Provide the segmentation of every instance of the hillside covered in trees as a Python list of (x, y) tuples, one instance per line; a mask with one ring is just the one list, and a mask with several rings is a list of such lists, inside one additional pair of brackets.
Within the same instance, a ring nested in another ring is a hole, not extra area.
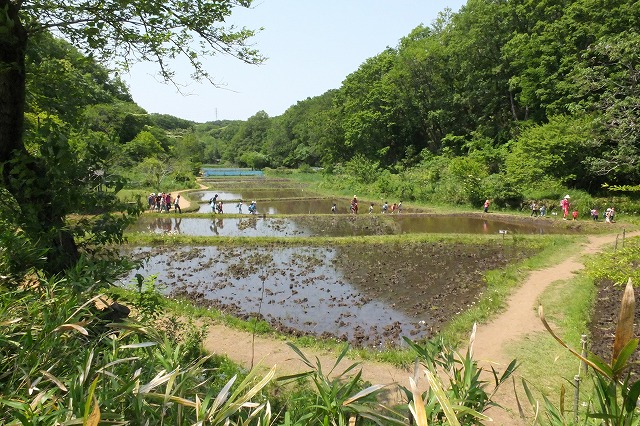
[(383, 193), (396, 193), (406, 198), (477, 204), (487, 196), (502, 204), (527, 198), (554, 197), (571, 188), (602, 195), (602, 185), (630, 185), (638, 183), (638, 78), (640, 5), (633, 1), (503, 1), (471, 0), (457, 13), (443, 12), (436, 22), (416, 28), (393, 48), (388, 48), (365, 62), (344, 79), (342, 86), (313, 98), (299, 101), (278, 118), (259, 112), (245, 122), (221, 126), (209, 123), (205, 132), (218, 142), (213, 152), (225, 161), (256, 167), (280, 167), (321, 166), (334, 173), (345, 174), (362, 183), (377, 183)]
[(293, 105), (281, 116), (271, 117), (261, 110), (247, 120), (197, 123), (166, 115), (148, 114), (133, 102), (123, 82), (61, 41), (46, 36), (31, 46), (27, 60), (30, 68), (27, 131), (45, 114), (74, 127), (73, 145), (84, 155), (99, 155), (104, 175), (127, 177), (129, 187), (158, 187), (161, 183), (189, 185), (202, 163), (220, 163), (262, 168), (322, 167), (330, 178), (356, 188), (360, 185), (409, 200), (478, 205), (489, 197), (499, 206), (517, 206), (525, 199), (554, 199), (568, 190), (579, 190), (587, 196), (607, 196), (606, 187), (636, 185), (639, 177), (637, 112), (639, 101), (637, 84), (640, 7), (633, 1), (514, 1), (470, 0), (457, 14), (445, 10), (435, 22), (416, 28), (393, 48), (387, 48), (346, 77), (340, 87)]

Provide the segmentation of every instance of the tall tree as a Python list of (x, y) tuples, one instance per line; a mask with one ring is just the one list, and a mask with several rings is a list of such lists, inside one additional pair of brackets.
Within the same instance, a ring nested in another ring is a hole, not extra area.
[[(213, 81), (201, 62), (202, 58), (220, 53), (234, 56), (240, 60), (255, 65), (264, 59), (246, 42), (255, 32), (244, 28), (226, 27), (221, 24), (235, 7), (249, 7), (252, 0), (221, 0), (213, 2), (204, 2), (197, 0), (170, 0), (161, 2), (146, 0), (0, 0), (0, 164), (2, 168), (2, 183), (25, 210), (33, 213), (32, 223), (39, 223), (38, 231), (49, 243), (50, 253), (57, 253), (62, 262), (51, 262), (62, 267), (68, 266), (78, 257), (72, 236), (64, 228), (64, 209), (50, 210), (55, 200), (50, 188), (27, 188), (42, 179), (56, 164), (42, 155), (26, 149), (23, 140), (26, 84), (25, 57), (30, 39), (44, 32), (53, 32), (99, 59), (115, 59), (123, 68), (138, 60), (152, 60), (158, 64), (160, 76), (172, 82), (175, 76), (169, 61), (181, 55), (187, 58), (193, 68), (192, 78)], [(54, 139), (60, 143), (65, 137), (50, 132), (41, 141), (43, 145)]]

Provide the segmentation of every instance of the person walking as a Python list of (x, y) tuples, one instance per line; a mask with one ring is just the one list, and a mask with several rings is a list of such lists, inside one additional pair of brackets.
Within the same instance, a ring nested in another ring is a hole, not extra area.
[(487, 199), (486, 200), (484, 203), (484, 213), (488, 213), (488, 210), (490, 205), (490, 201), (491, 200)]
[(351, 202), (351, 213), (353, 214), (357, 214), (358, 210), (358, 201), (356, 195), (354, 195), (353, 199)]
[(563, 199), (560, 204), (561, 207), (563, 211), (563, 219), (566, 221), (569, 213), (570, 203), (569, 201), (570, 197), (567, 193)]
[(179, 194), (178, 194), (175, 199), (174, 202), (174, 213), (177, 212), (181, 214), (181, 208), (179, 204), (181, 195)]

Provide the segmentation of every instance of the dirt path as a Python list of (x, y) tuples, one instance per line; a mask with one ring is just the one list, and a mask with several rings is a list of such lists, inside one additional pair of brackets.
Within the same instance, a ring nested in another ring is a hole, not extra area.
[[(539, 298), (546, 288), (554, 282), (569, 279), (577, 272), (584, 268), (582, 260), (584, 256), (594, 254), (614, 244), (616, 240), (616, 233), (606, 235), (590, 236), (587, 242), (581, 245), (580, 249), (557, 265), (531, 272), (526, 280), (507, 301), (507, 307), (506, 311), (489, 323), (478, 325), (474, 347), (474, 356), (479, 362), (481, 366), (488, 368), (492, 365), (501, 372), (511, 360), (505, 353), (505, 346), (513, 344), (531, 334), (543, 332), (544, 328), (538, 317), (537, 311)], [(496, 424), (512, 425), (527, 424), (519, 419), (516, 415), (518, 411), (517, 402), (513, 394), (512, 388), (506, 386), (498, 396), (500, 404), (507, 410), (498, 409), (492, 410), (487, 414), (493, 417)], [(638, 236), (640, 232), (628, 233), (627, 236)]]
[[(190, 203), (189, 199), (182, 193), (192, 191), (191, 189), (188, 189), (179, 191), (174, 192), (176, 197), (179, 193), (181, 195), (180, 204), (181, 209), (188, 209), (191, 205), (191, 201)], [(200, 189), (208, 189), (208, 186), (207, 186), (203, 184), (199, 181), (197, 181), (198, 185), (199, 185)]]
[[(542, 332), (543, 328), (537, 316), (537, 301), (543, 291), (555, 281), (570, 279), (575, 273), (583, 268), (582, 258), (586, 255), (593, 254), (616, 242), (616, 233), (589, 237), (588, 242), (584, 244), (570, 256), (556, 265), (532, 272), (526, 280), (508, 300), (506, 310), (491, 322), (478, 326), (474, 348), (475, 357), (485, 367), (492, 365), (501, 372), (509, 361), (504, 350), (505, 346), (513, 343), (532, 333)], [(260, 364), (268, 368), (277, 365), (277, 374), (281, 375), (304, 371), (306, 367), (283, 341), (259, 337), (255, 337), (255, 344), (250, 333), (234, 330), (221, 325), (212, 325), (209, 329), (204, 345), (212, 353), (225, 354), (235, 361), (248, 367), (252, 364)], [(411, 371), (399, 369), (389, 365), (372, 362), (363, 362), (361, 366), (363, 371), (363, 378), (374, 384), (402, 385), (407, 386)], [(487, 414), (494, 418), (494, 425), (517, 425), (522, 423), (514, 414), (518, 410), (511, 390), (505, 387), (503, 394), (495, 396), (508, 410), (495, 410)], [(325, 368), (330, 368), (335, 361), (335, 355), (306, 349), (302, 351), (311, 359), (319, 358)], [(390, 399), (402, 398), (395, 386), (390, 386), (391, 393), (386, 397)], [(352, 362), (344, 359), (337, 371), (341, 371)], [(640, 235), (640, 232), (627, 233), (628, 237)]]
[[(307, 366), (301, 361), (296, 353), (283, 341), (256, 336), (254, 341), (253, 336), (249, 333), (232, 329), (222, 325), (211, 325), (208, 330), (208, 334), (204, 342), (205, 347), (210, 353), (224, 354), (234, 361), (248, 368), (252, 365), (259, 365), (267, 370), (275, 365), (277, 366), (276, 376), (298, 373), (309, 370)], [(408, 378), (412, 375), (408, 370), (399, 369), (388, 364), (372, 362), (365, 362), (361, 364), (363, 375), (363, 379), (374, 384), (388, 384), (386, 398), (390, 401), (402, 401), (401, 395), (397, 388), (396, 384), (408, 386), (409, 382)], [(301, 349), (307, 358), (314, 362), (316, 357), (320, 360), (324, 372), (329, 372), (336, 360), (336, 356), (331, 353), (307, 349)], [(335, 370), (336, 374), (343, 371), (354, 361), (344, 359)]]

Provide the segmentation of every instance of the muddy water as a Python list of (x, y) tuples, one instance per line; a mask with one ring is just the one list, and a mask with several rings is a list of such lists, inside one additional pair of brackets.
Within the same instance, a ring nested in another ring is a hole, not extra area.
[[(270, 214), (327, 214), (331, 213), (331, 208), (334, 203), (336, 204), (336, 214), (350, 214), (350, 199), (322, 198), (311, 198), (312, 193), (304, 193), (308, 198), (293, 199), (271, 198), (257, 196), (243, 199), (248, 200), (258, 200), (258, 209), (259, 213)], [(208, 204), (201, 204), (198, 213), (207, 213), (212, 210)], [(369, 204), (362, 203), (360, 209), (360, 214), (368, 214)], [(404, 213), (412, 213), (421, 212), (421, 210), (412, 208), (404, 208)], [(381, 208), (380, 204), (374, 204), (374, 214), (381, 214)], [(233, 202), (233, 206), (238, 203)]]
[[(552, 222), (545, 220), (514, 223), (495, 220), (488, 220), (481, 217), (426, 215), (344, 215), (306, 216), (282, 218), (272, 218), (246, 214), (245, 217), (225, 217), (225, 215), (214, 215), (210, 218), (192, 218), (180, 216), (154, 217), (142, 217), (128, 229), (133, 232), (172, 233), (193, 236), (246, 236), (279, 237), (302, 236), (310, 237), (317, 236), (335, 237), (350, 236), (389, 235), (421, 233), (492, 234), (499, 234), (505, 231), (509, 234), (548, 234), (570, 232), (566, 229), (552, 227)], [(235, 208), (229, 205), (225, 208), (227, 213), (238, 213)]]
[(209, 201), (215, 194), (219, 195), (219, 200), (223, 201), (229, 201), (244, 200), (246, 205), (253, 200), (272, 199), (300, 198), (307, 197), (314, 197), (315, 194), (300, 188), (282, 188), (272, 189), (258, 188), (254, 189), (248, 188), (237, 188), (233, 189), (229, 188), (224, 190), (219, 191), (211, 190), (194, 192), (192, 196), (202, 201)]
[(264, 247), (240, 248), (195, 247), (139, 248), (134, 250), (134, 256), (149, 256), (142, 271), (132, 271), (121, 283), (131, 282), (135, 274), (157, 275), (157, 282), (166, 293), (185, 297), (196, 304), (214, 307), (241, 317), (260, 316), (277, 328), (290, 333), (339, 338), (360, 346), (380, 346), (401, 344), (401, 336), (426, 337), (437, 331), (455, 314), (471, 306), (485, 288), (481, 277), (484, 270), (500, 267), (527, 254), (513, 247), (503, 247), (495, 245), (467, 246), (455, 244), (385, 245), (338, 247)]

